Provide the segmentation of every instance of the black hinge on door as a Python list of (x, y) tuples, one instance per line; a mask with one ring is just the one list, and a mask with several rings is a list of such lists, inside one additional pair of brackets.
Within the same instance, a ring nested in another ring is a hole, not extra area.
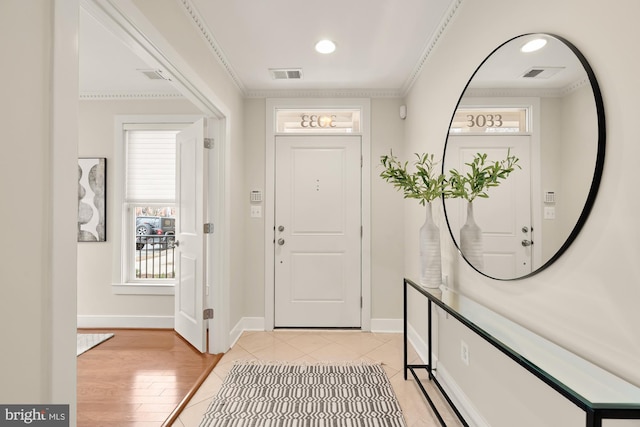
[(214, 317), (214, 310), (211, 308), (207, 309), (206, 308), (203, 312), (203, 318), (204, 320), (213, 319)]

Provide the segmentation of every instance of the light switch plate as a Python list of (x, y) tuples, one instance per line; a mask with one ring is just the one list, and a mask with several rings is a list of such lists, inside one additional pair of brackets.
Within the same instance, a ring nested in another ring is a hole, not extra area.
[(262, 216), (262, 212), (260, 204), (255, 206), (251, 206), (250, 209), (250, 214), (252, 218), (261, 218)]
[(551, 206), (548, 206), (544, 207), (544, 219), (547, 220), (551, 220), (555, 219), (555, 207)]

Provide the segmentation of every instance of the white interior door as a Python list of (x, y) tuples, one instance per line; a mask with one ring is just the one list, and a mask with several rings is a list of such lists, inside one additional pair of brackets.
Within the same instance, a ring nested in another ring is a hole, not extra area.
[[(470, 163), (475, 153), (487, 153), (489, 160), (496, 161), (506, 158), (508, 150), (519, 159), (518, 165), (523, 169), (516, 168), (512, 174), (498, 186), (488, 190), (489, 199), (476, 198), (474, 202), (474, 219), (482, 230), (484, 259), (483, 273), (493, 278), (506, 278), (519, 277), (532, 272), (532, 247), (527, 243), (533, 241), (531, 213), (531, 199), (530, 136), (500, 136), (474, 135), (456, 136), (450, 135), (447, 142), (447, 169), (457, 168), (461, 172), (468, 168), (464, 163)], [(466, 201), (455, 199), (447, 199), (447, 214), (455, 237), (459, 243), (459, 230), (466, 220)]]
[(275, 247), (275, 327), (360, 327), (361, 321), (361, 142), (360, 136), (276, 136)]
[(177, 135), (176, 164), (176, 202), (177, 206), (176, 225), (176, 274), (175, 297), (175, 330), (197, 349), (201, 352), (206, 352), (206, 330), (203, 316), (205, 296), (204, 291), (205, 272), (206, 266), (203, 228), (204, 224), (204, 210), (207, 205), (204, 179), (206, 158), (204, 146), (205, 124), (203, 119), (185, 129)]

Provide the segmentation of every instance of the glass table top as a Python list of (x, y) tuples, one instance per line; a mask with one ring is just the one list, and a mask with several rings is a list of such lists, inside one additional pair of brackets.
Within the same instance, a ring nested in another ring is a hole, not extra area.
[(407, 283), (458, 319), (474, 329), (522, 365), (538, 373), (590, 407), (595, 408), (619, 407), (640, 408), (640, 388), (546, 339), (534, 333), (465, 296), (448, 289), (427, 289), (408, 279)]

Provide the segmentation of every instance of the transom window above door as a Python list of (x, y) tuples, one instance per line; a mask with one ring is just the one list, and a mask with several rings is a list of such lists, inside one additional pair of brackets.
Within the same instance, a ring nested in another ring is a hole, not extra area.
[(530, 113), (530, 109), (526, 107), (462, 107), (457, 109), (451, 124), (449, 132), (451, 134), (525, 134), (529, 133)]
[(310, 110), (296, 109), (276, 109), (276, 133), (319, 133), (323, 134), (360, 133), (361, 126), (360, 109), (314, 109)]

